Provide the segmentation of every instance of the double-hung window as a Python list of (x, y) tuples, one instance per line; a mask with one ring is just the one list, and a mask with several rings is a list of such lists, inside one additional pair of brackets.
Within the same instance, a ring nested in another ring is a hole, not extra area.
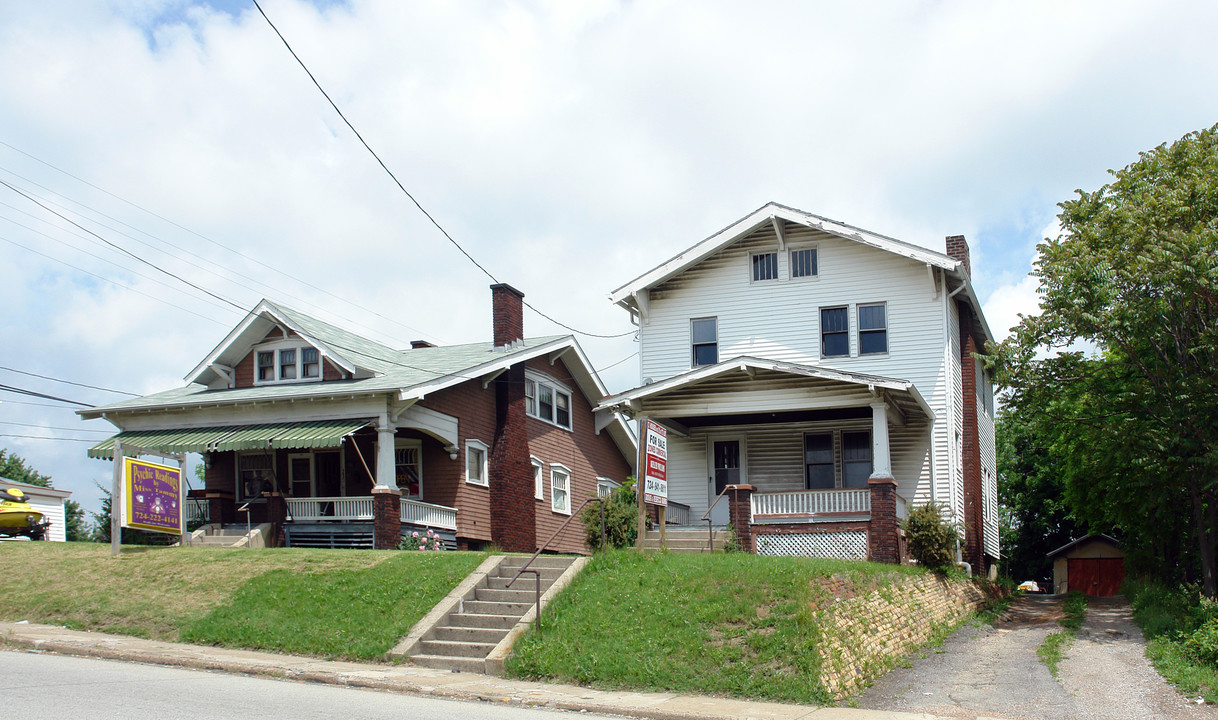
[(868, 479), (872, 472), (872, 453), (870, 432), (866, 431), (859, 432), (842, 432), (843, 485), (847, 488), (864, 488), (868, 486)]
[(552, 510), (557, 513), (571, 514), (570, 501), (570, 483), (571, 473), (569, 469), (559, 464), (551, 464), (551, 490)]
[(810, 490), (831, 489), (835, 487), (836, 481), (833, 441), (832, 432), (805, 435), (805, 472), (806, 488)]
[(318, 378), (320, 375), (320, 365), (319, 352), (316, 348), (310, 347), (303, 347), (301, 351), (302, 370), (301, 377), (305, 379)]
[(860, 355), (888, 353), (887, 334), (886, 305), (882, 303), (858, 305), (858, 321), (859, 351)]
[(275, 351), (261, 351), (257, 353), (257, 380), (261, 382), (272, 382), (276, 380), (275, 371)]
[(789, 260), (790, 274), (791, 278), (803, 278), (816, 277), (818, 274), (817, 259), (817, 248), (800, 248), (791, 250)]
[(820, 312), (821, 326), (821, 351), (823, 357), (840, 357), (849, 355), (848, 307), (821, 308)]
[(542, 461), (535, 457), (531, 458), (532, 469), (535, 487), (535, 499), (544, 500), (544, 482), (543, 478), (544, 472), (544, 465)]
[(540, 374), (526, 376), (525, 385), (525, 406), (526, 414), (540, 419), (568, 430), (572, 430), (572, 394), (563, 386)]
[(778, 280), (778, 256), (777, 252), (765, 252), (751, 255), (751, 261), (752, 279), (754, 282), (771, 280)]
[(255, 384), (264, 384), (304, 380), (309, 381), (321, 381), (322, 369), (320, 351), (316, 347), (283, 344), (288, 341), (281, 340), (272, 345), (255, 351)]
[(488, 447), (480, 441), (474, 440), (466, 440), (466, 483), (484, 486), (489, 486), (488, 461)]
[(712, 317), (691, 320), (691, 333), (692, 367), (717, 364), (718, 360), (717, 339), (717, 318)]

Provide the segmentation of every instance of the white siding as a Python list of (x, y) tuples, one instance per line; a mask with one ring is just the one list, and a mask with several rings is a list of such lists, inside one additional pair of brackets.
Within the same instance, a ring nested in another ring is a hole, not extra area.
[[(933, 283), (925, 265), (867, 245), (786, 223), (787, 248), (816, 245), (818, 277), (790, 279), (788, 252), (779, 251), (779, 280), (752, 283), (749, 256), (754, 252), (777, 249), (777, 237), (768, 225), (649, 291), (649, 315), (640, 328), (640, 363), (642, 377), (658, 381), (691, 369), (690, 319), (717, 317), (719, 360), (748, 355), (910, 380), (934, 412), (933, 446), (928, 446), (927, 430), (893, 428), (900, 434), (922, 432), (922, 437), (902, 436), (898, 442), (923, 448), (916, 469), (912, 460), (899, 472), (916, 477), (917, 487), (906, 495), (917, 502), (929, 502), (932, 498), (959, 511), (962, 488), (958, 461), (952, 473), (953, 440), (959, 428), (960, 410), (949, 411), (949, 402), (959, 399), (959, 335), (954, 326), (945, 338), (945, 321), (955, 321), (954, 302), (947, 302), (938, 270)], [(865, 356), (858, 355), (858, 304), (886, 302), (888, 354)], [(850, 357), (820, 358), (820, 307), (848, 306)], [(767, 398), (761, 393), (720, 398), (726, 403), (760, 404), (770, 401), (807, 407), (809, 398)], [(694, 406), (689, 404), (664, 410), (687, 411)], [(839, 396), (842, 406), (860, 400)], [(731, 411), (748, 411), (739, 404)], [(660, 417), (660, 408), (648, 408)], [(938, 485), (932, 493), (932, 477)]]
[(999, 533), (996, 478), (996, 450), (995, 423), (979, 394), (977, 405), (978, 433), (982, 478), (982, 490), (984, 501), (983, 548), (986, 553), (995, 558), (999, 557)]
[(949, 413), (945, 427), (948, 431), (948, 459), (945, 472), (939, 476), (945, 478), (949, 484), (938, 495), (938, 503), (947, 505), (951, 512), (953, 520), (962, 523), (964, 519), (963, 508), (963, 474), (962, 451), (963, 416), (962, 369), (960, 363), (961, 352), (958, 311), (954, 303), (947, 302), (949, 343), (947, 360), (948, 398), (945, 408)]

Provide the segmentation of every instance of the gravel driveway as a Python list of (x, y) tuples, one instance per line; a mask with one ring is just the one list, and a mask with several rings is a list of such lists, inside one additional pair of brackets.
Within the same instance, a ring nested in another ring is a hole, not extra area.
[(1145, 657), (1142, 633), (1132, 622), (1128, 605), (1123, 598), (1090, 599), (1086, 624), (1060, 664), (1057, 680), (1037, 658), (1035, 651), (1049, 633), (1060, 630), (1061, 606), (1059, 597), (1030, 595), (1018, 599), (994, 626), (966, 626), (952, 635), (939, 648), (931, 648), (912, 658), (912, 667), (894, 669), (856, 699), (861, 708), (925, 712), (971, 720), (977, 717), (1049, 720), (1120, 720), (1218, 718), (1218, 707), (1193, 705), (1164, 682)]

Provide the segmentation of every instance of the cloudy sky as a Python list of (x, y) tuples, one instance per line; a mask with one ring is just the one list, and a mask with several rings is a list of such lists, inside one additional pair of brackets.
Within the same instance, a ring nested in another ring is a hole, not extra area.
[[(535, 307), (584, 333), (629, 333), (627, 314), (607, 303), (607, 292), (771, 200), (941, 250), (945, 235), (965, 234), (973, 248), (974, 281), (996, 334), (1036, 307), (1034, 288), (1026, 279), (1037, 242), (1052, 228), (1057, 205), (1077, 188), (1094, 189), (1141, 151), (1218, 121), (1218, 53), (1212, 44), (1218, 5), (1211, 2), (737, 2), (697, 1), (419, 2), (403, 0), (263, 0), (264, 9), (325, 89), (416, 200), (494, 276), (521, 289)], [(140, 394), (174, 387), (263, 296), (400, 347), (419, 337), (446, 344), (490, 339), (488, 278), (455, 249), (395, 185), (340, 120), (250, 0), (45, 0), (0, 4), (0, 299), (5, 311), (0, 384), (94, 405), (125, 396), (80, 385)], [(0, 441), (94, 511), (110, 465), (84, 457), (87, 446), (108, 436), (105, 421), (81, 422), (65, 403), (0, 390)], [(637, 381), (634, 341), (580, 335), (579, 340), (613, 391)], [(525, 319), (530, 336), (566, 332), (532, 312)]]

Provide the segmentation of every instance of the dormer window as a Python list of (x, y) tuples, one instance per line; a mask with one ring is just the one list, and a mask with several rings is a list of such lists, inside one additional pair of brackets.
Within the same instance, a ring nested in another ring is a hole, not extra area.
[(307, 346), (289, 345), (266, 347), (256, 352), (256, 364), (255, 385), (285, 382), (310, 381), (321, 381), (321, 365), (320, 354), (317, 348)]

